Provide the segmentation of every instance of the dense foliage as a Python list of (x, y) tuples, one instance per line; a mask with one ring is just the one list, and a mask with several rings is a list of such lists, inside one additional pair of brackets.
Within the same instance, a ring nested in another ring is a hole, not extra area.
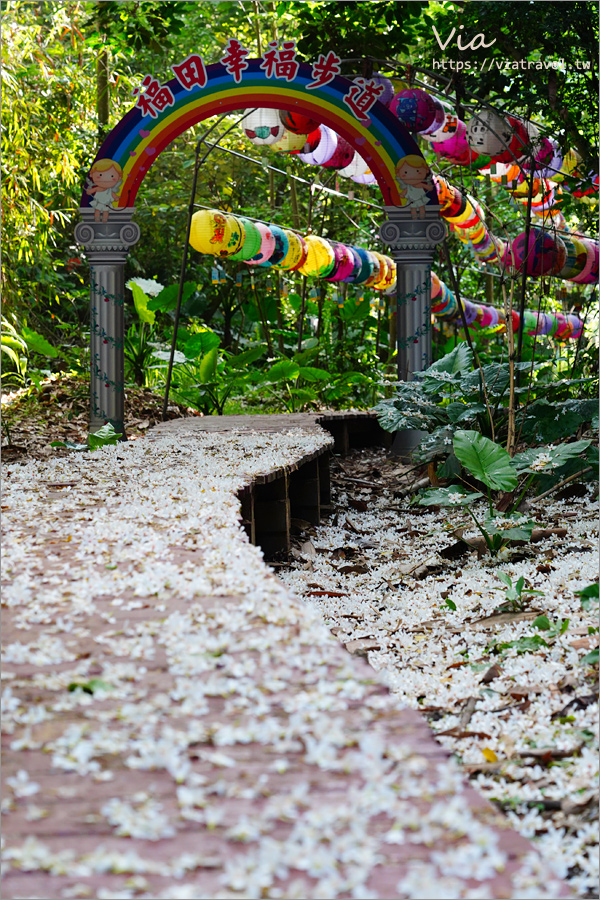
[[(576, 146), (589, 164), (595, 153), (594, 81), (597, 77), (595, 3), (570, 3), (558, 18), (550, 4), (423, 2), (192, 2), (13, 2), (3, 3), (2, 203), (5, 385), (36, 383), (50, 368), (86, 372), (88, 312), (87, 265), (72, 237), (84, 176), (102, 138), (132, 106), (132, 92), (147, 71), (167, 79), (171, 64), (194, 51), (217, 60), (229, 36), (236, 34), (255, 55), (263, 53), (269, 39), (294, 38), (306, 59), (332, 48), (344, 58), (344, 73), (351, 76), (379, 70), (395, 77), (410, 77), (410, 65), (426, 83), (443, 85), (448, 74), (432, 72), (434, 58), (477, 61), (484, 50), (460, 51), (450, 34), (458, 24), (467, 38), (482, 30), (498, 38), (492, 52), (497, 57), (563, 59), (566, 68), (540, 73), (492, 69), (481, 76), (468, 71), (452, 76), (458, 107), (477, 96), (521, 114), (537, 113), (565, 147)], [(321, 404), (370, 406), (389, 393), (394, 371), (393, 300), (346, 287), (334, 297), (332, 285), (258, 271), (252, 276), (244, 264), (226, 264), (215, 273), (214, 260), (192, 253), (188, 265), (172, 395), (208, 413), (246, 409), (305, 409)], [(215, 126), (214, 142), (220, 144), (203, 162), (197, 202), (375, 249), (381, 216), (379, 191), (339, 179), (336, 174), (247, 143), (232, 114)], [(162, 153), (145, 180), (136, 202), (143, 238), (130, 254), (125, 278), (154, 279), (166, 289), (159, 296), (130, 302), (126, 309), (127, 379), (163, 390), (185, 232), (196, 140), (211, 120), (187, 131)], [(534, 309), (575, 308), (588, 318), (586, 336), (577, 346), (525, 339), (521, 359), (543, 367), (547, 377), (589, 378), (596, 370), (595, 307), (590, 290), (564, 293), (562, 284), (541, 278), (528, 284), (527, 305)], [(522, 231), (525, 210), (476, 171), (454, 167), (452, 177), (491, 211), (498, 233)], [(476, 265), (466, 246), (449, 236), (454, 273), (463, 296), (502, 304), (499, 272)], [(506, 362), (505, 337), (483, 331), (474, 337), (478, 360), (485, 365)], [(562, 208), (571, 226), (587, 226), (597, 207), (564, 193)], [(437, 357), (445, 355), (462, 339), (459, 327), (441, 324), (435, 334)], [(594, 391), (593, 382), (580, 380), (571, 395)], [(576, 63), (592, 59), (589, 70), (578, 70)], [(448, 279), (441, 254), (437, 272)], [(449, 42), (443, 54), (437, 41)]]

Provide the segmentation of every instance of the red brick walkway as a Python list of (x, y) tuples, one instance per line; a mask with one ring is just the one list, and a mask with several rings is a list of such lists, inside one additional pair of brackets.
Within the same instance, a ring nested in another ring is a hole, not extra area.
[[(243, 433), (199, 436), (190, 420), (159, 426), (152, 439), (73, 459), (69, 467), (35, 463), (8, 473), (4, 507), (6, 586), (2, 608), (3, 678), (3, 898), (268, 898), (569, 897), (566, 887), (551, 879), (533, 848), (464, 781), (417, 712), (399, 707), (366, 663), (348, 654), (308, 609), (282, 589), (236, 523), (230, 488), (211, 490), (210, 464), (234, 438), (247, 460), (260, 453)], [(268, 452), (290, 464), (285, 434), (273, 437)], [(251, 478), (240, 461), (235, 470), (241, 481)]]

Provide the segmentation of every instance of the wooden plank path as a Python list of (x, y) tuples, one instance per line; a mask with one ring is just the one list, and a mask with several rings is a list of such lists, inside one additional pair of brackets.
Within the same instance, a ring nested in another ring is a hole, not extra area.
[(550, 898), (571, 896), (566, 886), (551, 877), (536, 851), (467, 783), (417, 712), (401, 708), (366, 662), (348, 655), (317, 617), (278, 582), (240, 526), (243, 493), (291, 477), (308, 465), (321, 502), (319, 461), (331, 446), (331, 437), (314, 420), (278, 416), (179, 420), (157, 426), (147, 439), (51, 462), (6, 467), (4, 509), (2, 809), (3, 813), (3, 898), (276, 898)]

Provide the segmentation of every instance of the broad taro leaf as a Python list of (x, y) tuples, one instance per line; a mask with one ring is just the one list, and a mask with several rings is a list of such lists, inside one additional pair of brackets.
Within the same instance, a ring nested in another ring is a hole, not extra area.
[(300, 372), (300, 367), (294, 361), (286, 359), (279, 359), (266, 374), (266, 380), (270, 382), (277, 382), (296, 379)]
[(454, 452), (461, 463), (470, 471), (472, 475), (492, 490), (513, 491), (517, 486), (517, 475), (511, 464), (511, 458), (505, 449), (476, 431), (456, 431), (454, 438)]
[(201, 359), (198, 371), (203, 384), (207, 384), (213, 382), (216, 376), (218, 359), (218, 347), (212, 347)]
[(441, 456), (454, 455), (452, 452), (454, 430), (453, 426), (442, 426), (423, 438), (418, 446), (413, 450), (413, 454), (415, 461), (422, 462), (429, 462)]
[(94, 450), (107, 445), (117, 445), (118, 441), (122, 437), (122, 433), (116, 433), (111, 423), (108, 423), (95, 432), (88, 435), (88, 445), (90, 450)]
[(182, 350), (186, 358), (190, 360), (205, 356), (210, 350), (220, 347), (220, 337), (207, 327), (204, 327), (199, 331), (189, 335), (183, 344)]
[(467, 421), (475, 418), (477, 414), (486, 413), (486, 407), (480, 403), (469, 403), (457, 401), (449, 404), (446, 408), (446, 412), (450, 421), (455, 424), (463, 421)]
[(230, 358), (229, 365), (234, 368), (243, 368), (261, 358), (267, 351), (267, 346), (259, 346), (257, 347), (253, 347), (235, 356)]
[(566, 462), (581, 455), (591, 444), (591, 440), (583, 440), (574, 442), (561, 444), (555, 447), (541, 447), (528, 450), (513, 457), (512, 464), (519, 473), (547, 474), (562, 466)]
[(321, 382), (330, 380), (330, 373), (320, 368), (308, 366), (301, 366), (299, 371), (300, 377), (309, 382)]
[(488, 516), (484, 522), (484, 528), (490, 535), (494, 535), (498, 534), (507, 540), (518, 540), (529, 541), (534, 527), (536, 523), (517, 513), (510, 516), (504, 516), (498, 513), (494, 516)]
[(570, 400), (563, 402), (550, 402), (544, 399), (538, 399), (528, 406), (522, 415), (518, 417), (518, 424), (522, 424), (521, 432), (523, 439), (545, 443), (562, 440), (576, 433), (580, 425), (587, 421), (591, 422), (597, 411), (597, 400)]
[(133, 297), (135, 309), (141, 322), (146, 323), (152, 326), (155, 320), (155, 313), (147, 308), (150, 301), (149, 297), (138, 284), (131, 282), (130, 287)]
[(420, 494), (417, 501), (419, 505), (428, 506), (453, 507), (465, 506), (469, 505), (484, 496), (479, 492), (468, 492), (464, 487), (449, 487), (447, 488), (436, 488), (427, 490)]
[(447, 423), (448, 419), (445, 408), (426, 396), (420, 382), (413, 381), (408, 383), (402, 383), (398, 386), (396, 397), (381, 401), (373, 408), (377, 414), (379, 423), (384, 430), (393, 432), (398, 430), (415, 429), (431, 432), (436, 428)]
[(433, 364), (427, 369), (425, 374), (440, 373), (447, 373), (452, 374), (471, 371), (473, 367), (473, 354), (466, 342), (461, 342), (449, 353)]
[[(152, 312), (159, 310), (164, 311), (176, 310), (179, 290), (179, 283), (165, 286), (160, 293), (147, 302), (147, 309)], [(196, 291), (196, 283), (189, 281), (183, 285), (182, 300), (182, 305), (186, 303)], [(134, 294), (134, 303), (135, 301), (135, 292)]]
[(62, 355), (60, 351), (52, 345), (40, 334), (24, 325), (21, 330), (23, 338), (29, 351), (48, 357), (55, 358)]

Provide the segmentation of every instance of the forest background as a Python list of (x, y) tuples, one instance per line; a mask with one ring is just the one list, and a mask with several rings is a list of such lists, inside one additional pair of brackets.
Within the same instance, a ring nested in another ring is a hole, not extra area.
[[(333, 49), (344, 61), (343, 74), (353, 77), (379, 71), (402, 83), (413, 78), (447, 92), (461, 118), (481, 100), (538, 122), (567, 150), (573, 146), (581, 156), (580, 174), (597, 172), (598, 2), (386, 2), (246, 2), (133, 2), (22, 2), (2, 2), (2, 192), (3, 390), (38, 388), (51, 373), (88, 377), (89, 302), (87, 265), (73, 237), (84, 178), (103, 138), (133, 105), (133, 93), (147, 72), (168, 80), (171, 66), (194, 51), (210, 62), (220, 59), (229, 37), (238, 37), (254, 56), (262, 56), (270, 39), (293, 39), (306, 60)], [(215, 275), (214, 260), (192, 252), (189, 261), (171, 396), (205, 413), (309, 409), (320, 405), (369, 407), (388, 394), (395, 377), (395, 299), (350, 289), (333, 299), (333, 286), (256, 271), (252, 279), (245, 264), (224, 264)], [(293, 157), (249, 144), (240, 126), (221, 138), (236, 119), (232, 114), (216, 127), (214, 140), (220, 144), (203, 163), (196, 200), (200, 206), (218, 208), (381, 251), (377, 232), (383, 218), (378, 187), (359, 186)], [(143, 183), (136, 205), (142, 239), (130, 252), (125, 278), (140, 277), (170, 288), (159, 302), (126, 295), (126, 380), (161, 392), (164, 384), (185, 235), (196, 141), (211, 119), (182, 134), (157, 160)], [(581, 341), (561, 344), (542, 338), (535, 342), (536, 359), (546, 360), (553, 377), (588, 378), (586, 391), (593, 391), (597, 367), (597, 315), (594, 290), (549, 278), (527, 279), (527, 308), (577, 312), (587, 323)], [(501, 306), (506, 272), (478, 264), (472, 252), (451, 233), (448, 239), (449, 259), (441, 252), (435, 271), (465, 297)], [(525, 207), (474, 169), (444, 166), (424, 147), (433, 168), (485, 204), (496, 232), (513, 237), (524, 229)], [(559, 205), (570, 228), (596, 237), (597, 195), (575, 197), (566, 182)], [(473, 335), (481, 360), (506, 359), (506, 336), (486, 331)], [(437, 358), (463, 338), (458, 324), (439, 323), (434, 335)], [(461, 29), (463, 47), (479, 32), (497, 38), (492, 48), (460, 51), (452, 29)], [(507, 60), (557, 61), (556, 69), (508, 69)], [(462, 72), (434, 69), (434, 60), (469, 60), (474, 68)], [(484, 74), (475, 69), (485, 56), (499, 61)], [(522, 359), (533, 356), (533, 342), (524, 336)]]

